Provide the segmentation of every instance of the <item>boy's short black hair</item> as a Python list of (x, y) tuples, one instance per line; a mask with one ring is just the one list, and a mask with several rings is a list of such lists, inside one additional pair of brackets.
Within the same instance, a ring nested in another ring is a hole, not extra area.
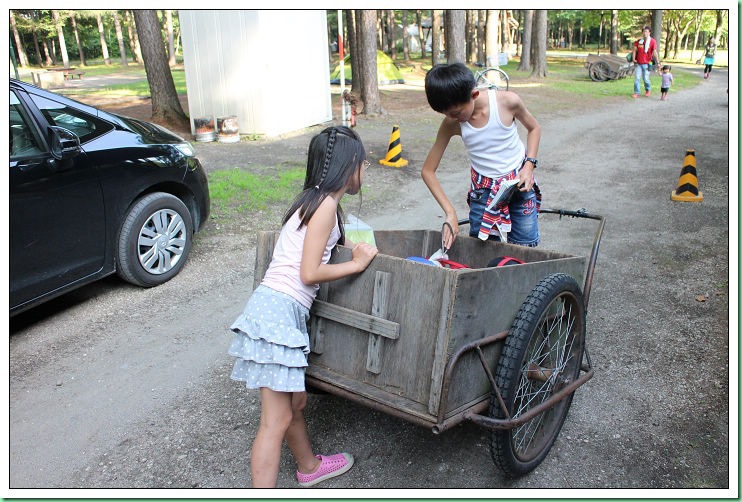
[(425, 89), (428, 102), (433, 110), (442, 113), (454, 106), (466, 103), (471, 99), (471, 94), (476, 84), (471, 70), (462, 63), (435, 65), (425, 76)]

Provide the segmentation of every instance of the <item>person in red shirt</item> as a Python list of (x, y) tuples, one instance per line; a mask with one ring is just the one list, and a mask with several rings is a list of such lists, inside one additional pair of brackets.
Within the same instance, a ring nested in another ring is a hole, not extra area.
[(643, 29), (643, 37), (639, 39), (635, 42), (632, 56), (633, 60), (636, 64), (635, 73), (633, 99), (639, 96), (641, 79), (644, 81), (645, 96), (650, 96), (651, 91), (650, 70), (650, 65), (654, 63), (659, 67), (659, 60), (656, 41), (650, 36), (651, 32), (650, 28), (646, 26)]

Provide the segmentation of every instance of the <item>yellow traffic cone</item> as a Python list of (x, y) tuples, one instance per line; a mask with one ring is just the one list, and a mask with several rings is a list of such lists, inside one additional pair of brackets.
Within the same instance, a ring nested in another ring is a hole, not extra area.
[(677, 188), (671, 192), (671, 199), (675, 201), (700, 202), (703, 200), (703, 194), (698, 188), (698, 182), (696, 170), (695, 149), (687, 149)]
[(390, 137), (388, 151), (385, 159), (379, 160), (380, 164), (393, 167), (404, 167), (408, 165), (408, 161), (401, 158), (402, 147), (400, 137), (399, 127), (395, 125)]

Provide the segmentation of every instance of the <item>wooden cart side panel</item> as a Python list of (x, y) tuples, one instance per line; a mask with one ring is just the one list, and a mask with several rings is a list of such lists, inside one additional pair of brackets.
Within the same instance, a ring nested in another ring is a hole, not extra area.
[[(542, 279), (553, 273), (562, 272), (569, 274), (582, 284), (587, 258), (583, 257), (572, 257), (503, 267), (459, 272), (456, 291), (456, 302), (450, 330), (449, 356), (460, 347), (471, 342), (508, 330), (525, 299)], [(445, 416), (465, 404), (479, 401), (491, 391), (490, 386), (477, 355), (473, 353), (461, 359), (451, 380), (448, 402), (442, 404), (439, 414)], [(494, 372), (501, 350), (501, 343), (484, 350), (486, 360)]]
[[(362, 274), (332, 282), (327, 293), (327, 302), (366, 314), (373, 310), (373, 299), (379, 272), (389, 274), (386, 310), (386, 319), (399, 325), (399, 335), (397, 339), (384, 338), (381, 350), (375, 347), (377, 340), (367, 332), (344, 324), (323, 319), (323, 354), (311, 354), (308, 374), (312, 374), (312, 366), (322, 367), (348, 378), (413, 401), (427, 407), (431, 388), (430, 374), (433, 363), (441, 313), (445, 308), (443, 304), (446, 277), (454, 272), (440, 268), (435, 268), (395, 257), (379, 254)], [(350, 260), (350, 250), (340, 247), (330, 262)], [(376, 350), (381, 354), (369, 367), (369, 349), (374, 360)]]

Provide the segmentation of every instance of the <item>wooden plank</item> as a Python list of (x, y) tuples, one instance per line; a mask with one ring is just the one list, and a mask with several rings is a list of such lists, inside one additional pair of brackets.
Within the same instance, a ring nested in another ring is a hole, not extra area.
[[(372, 308), (371, 312), (374, 317), (383, 318), (387, 316), (391, 275), (387, 272), (377, 271), (375, 275)], [(367, 359), (366, 368), (369, 372), (377, 374), (381, 373), (384, 343), (381, 335), (370, 333), (368, 342)]]
[(275, 246), (279, 233), (275, 231), (261, 231), (258, 236), (256, 251), (256, 262), (254, 274), (253, 290), (256, 289), (261, 282), (270, 263)]
[(445, 367), (448, 361), (449, 351), (451, 318), (455, 304), (455, 289), (458, 276), (450, 274), (446, 277), (442, 293), (442, 302), (440, 312), (440, 316), (437, 323), (438, 331), (436, 334), (434, 358), (431, 367), (431, 384), (428, 405), (428, 412), (432, 415), (437, 416), (440, 408), (442, 387)]
[(399, 338), (400, 327), (399, 323), (390, 321), (383, 319), (347, 308), (338, 306), (334, 304), (320, 300), (315, 300), (313, 304), (311, 312), (314, 316), (319, 316), (349, 326), (356, 328), (391, 339), (395, 339)]
[[(325, 334), (326, 324), (323, 318), (312, 314), (311, 318), (310, 341), (310, 351), (321, 355), (325, 349)], [(326, 300), (328, 295), (329, 283), (321, 283), (315, 302)]]

